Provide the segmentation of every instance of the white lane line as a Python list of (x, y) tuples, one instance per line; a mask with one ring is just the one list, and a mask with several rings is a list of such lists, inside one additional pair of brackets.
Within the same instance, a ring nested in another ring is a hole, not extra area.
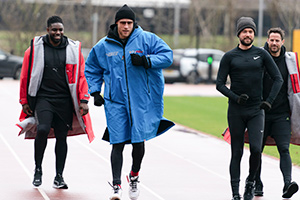
[(197, 166), (197, 167), (209, 172), (210, 173), (215, 175), (228, 181), (229, 179), (228, 177), (221, 175), (201, 165), (196, 162), (193, 161), (182, 156), (167, 149), (159, 145), (151, 143), (153, 144), (150, 144), (158, 148), (159, 148), (168, 153), (173, 155), (174, 156), (187, 162), (196, 166)]
[(94, 154), (98, 157), (100, 158), (108, 164), (110, 164), (110, 160), (106, 158), (93, 149), (89, 146), (85, 144), (77, 138), (73, 137), (72, 139), (74, 140), (82, 146)]
[[(76, 138), (71, 138), (73, 139), (77, 142), (82, 146), (100, 158), (108, 164), (110, 164), (110, 160), (106, 158), (101, 155), (96, 151)], [(140, 184), (141, 188), (142, 187), (154, 196), (155, 196), (157, 200), (165, 200), (164, 198), (160, 196), (155, 192), (145, 185), (141, 183)], [(127, 174), (127, 172), (123, 171), (123, 174)]]
[[(1, 140), (2, 140), (9, 150), (13, 155), (14, 157), (21, 166), (22, 168), (26, 173), (30, 179), (33, 177), (33, 176), (26, 167), (23, 163), (19, 157), (9, 144), (6, 139), (1, 135), (3, 134), (0, 134), (0, 136)], [(42, 188), (35, 188), (38, 190), (45, 200), (50, 200), (50, 199)]]

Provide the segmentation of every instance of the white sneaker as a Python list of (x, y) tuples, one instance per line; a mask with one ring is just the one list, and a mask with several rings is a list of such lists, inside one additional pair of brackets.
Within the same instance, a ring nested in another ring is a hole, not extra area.
[(113, 187), (113, 193), (110, 198), (110, 200), (121, 200), (122, 192), (121, 186), (119, 185), (115, 185), (111, 187)]
[(127, 179), (129, 183), (129, 198), (132, 200), (137, 200), (139, 196), (140, 191), (137, 186), (137, 182), (138, 184), (139, 182), (138, 180), (139, 176), (134, 176), (132, 177), (129, 173), (129, 178), (127, 175)]

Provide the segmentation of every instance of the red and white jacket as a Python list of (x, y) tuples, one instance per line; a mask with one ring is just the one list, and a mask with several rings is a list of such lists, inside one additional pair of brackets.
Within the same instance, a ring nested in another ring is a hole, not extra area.
[[(72, 98), (75, 112), (73, 116), (72, 130), (69, 129), (68, 136), (83, 134), (87, 134), (90, 143), (95, 138), (92, 128), (91, 119), (89, 113), (83, 116), (81, 116), (79, 108), (80, 100), (89, 100), (88, 87), (84, 74), (85, 61), (81, 52), (81, 43), (78, 41), (74, 41), (68, 38), (69, 43), (66, 48), (66, 73), (68, 84)], [(33, 45), (26, 50), (24, 56), (20, 81), (20, 102), (22, 105), (28, 103), (27, 96), (36, 97), (37, 92), (41, 84), (44, 67), (44, 53), (43, 36), (36, 36), (33, 40)], [(36, 123), (34, 117), (29, 117), (21, 110), (20, 121), (17, 125), (22, 129), (19, 134), (25, 133), (25, 139), (34, 139), (36, 135)], [(50, 138), (55, 137), (52, 127), (48, 136)], [(28, 78), (29, 63), (31, 63), (30, 77)], [(31, 59), (30, 57), (31, 51), (32, 52)]]
[(286, 52), (285, 54), (285, 58), (289, 74), (288, 89), (288, 97), (290, 106), (291, 116), (291, 131), (292, 129), (291, 142), (293, 144), (300, 145), (300, 84), (299, 69), (299, 65), (298, 54), (295, 52)]

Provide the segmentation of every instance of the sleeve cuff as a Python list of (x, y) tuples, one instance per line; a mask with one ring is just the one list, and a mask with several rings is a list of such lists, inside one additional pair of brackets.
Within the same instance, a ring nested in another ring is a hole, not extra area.
[(84, 103), (88, 104), (88, 100), (80, 100), (80, 103)]

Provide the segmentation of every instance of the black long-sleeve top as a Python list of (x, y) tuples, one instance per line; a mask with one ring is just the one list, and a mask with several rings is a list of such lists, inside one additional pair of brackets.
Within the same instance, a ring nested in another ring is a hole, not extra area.
[[(290, 109), (288, 97), (288, 77), (289, 75), (287, 67), (285, 60), (285, 56), (286, 50), (284, 46), (282, 46), (281, 49), (280, 54), (277, 58), (272, 56), (282, 76), (284, 82), (277, 96), (272, 105), (272, 109), (271, 110), (266, 112), (268, 114), (276, 114), (289, 113)], [(266, 71), (264, 75), (263, 86), (264, 90), (263, 91), (263, 97), (265, 100), (268, 96), (272, 87), (273, 81), (270, 76)], [(268, 43), (265, 43), (264, 49), (268, 51), (269, 50)]]
[[(245, 106), (250, 105), (259, 105), (263, 99), (263, 80), (264, 68), (268, 72), (270, 76), (274, 81), (269, 95), (266, 100), (267, 101), (272, 104), (278, 93), (282, 85), (283, 80), (279, 71), (275, 63), (269, 53), (263, 49), (253, 46), (249, 49), (243, 50), (237, 47), (226, 53), (224, 55), (221, 60), (217, 78), (216, 88), (224, 95), (229, 98), (229, 101), (237, 102), (239, 95), (243, 94), (247, 94), (249, 98)], [(230, 85), (230, 89), (226, 86), (227, 76), (229, 75), (231, 83)]]
[(68, 44), (67, 37), (63, 37), (61, 43), (56, 47), (51, 44), (49, 40), (48, 35), (43, 37), (44, 43), (44, 59), (45, 63), (42, 81), (37, 96), (42, 97), (58, 98), (65, 97), (70, 97), (70, 93), (69, 88), (67, 83), (65, 66), (66, 64), (66, 48)]

